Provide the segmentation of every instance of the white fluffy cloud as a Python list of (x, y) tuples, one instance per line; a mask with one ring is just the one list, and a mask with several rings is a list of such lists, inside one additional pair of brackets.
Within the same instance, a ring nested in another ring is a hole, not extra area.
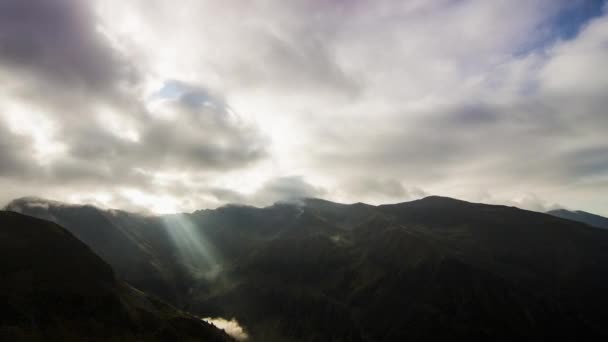
[[(102, 0), (84, 3), (71, 0), (32, 1), (27, 6), (16, 0), (8, 0), (0, 17), (0, 79), (7, 89), (0, 103), (0, 177), (4, 199), (29, 194), (131, 208), (157, 202), (156, 211), (187, 210), (238, 201), (260, 204), (295, 196), (323, 196), (333, 200), (378, 202), (406, 200), (432, 193), (490, 202), (517, 203), (538, 210), (537, 202), (570, 206), (608, 214), (600, 196), (608, 187), (608, 148), (605, 137), (608, 79), (602, 71), (608, 59), (608, 16), (600, 10), (601, 2), (586, 0), (483, 1), (479, 0), (403, 1), (278, 1), (225, 1)], [(12, 185), (18, 179), (25, 184), (22, 188)], [(561, 31), (575, 27), (569, 36)]]

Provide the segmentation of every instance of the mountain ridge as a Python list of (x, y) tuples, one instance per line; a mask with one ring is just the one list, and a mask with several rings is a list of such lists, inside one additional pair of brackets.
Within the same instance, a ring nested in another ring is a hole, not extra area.
[(591, 226), (604, 229), (608, 229), (608, 218), (595, 214), (590, 213), (585, 211), (578, 210), (572, 211), (564, 209), (557, 209), (546, 212), (547, 214), (565, 219), (571, 220), (587, 224)]
[[(247, 328), (252, 341), (349, 341), (457, 338), (507, 340), (520, 339), (539, 340), (567, 336), (571, 338), (599, 338), (608, 336), (602, 322), (608, 318), (608, 296), (603, 289), (608, 279), (604, 265), (608, 264), (608, 232), (584, 224), (514, 207), (474, 203), (443, 197), (434, 196), (414, 201), (375, 206), (360, 203), (344, 204), (315, 199), (307, 199), (260, 208), (236, 205), (158, 217), (126, 213), (104, 214), (103, 210), (62, 207), (32, 208), (22, 205), (13, 207), (35, 215), (52, 215), (55, 220), (68, 223), (67, 228), (90, 240), (84, 242), (96, 248), (107, 248), (90, 230), (112, 231), (142, 248), (129, 249), (128, 257), (109, 263), (127, 281), (184, 309), (206, 317), (234, 317)], [(153, 267), (140, 267), (151, 260)]]

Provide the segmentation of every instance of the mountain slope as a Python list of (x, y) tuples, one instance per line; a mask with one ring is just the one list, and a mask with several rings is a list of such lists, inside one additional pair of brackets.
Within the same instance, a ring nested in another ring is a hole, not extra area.
[[(218, 309), (217, 315), (235, 315), (251, 330), (252, 336), (266, 336), (274, 328), (295, 340), (322, 339), (330, 341), (377, 341), (445, 339), (450, 338), (476, 340), (547, 340), (561, 338), (597, 338), (608, 336), (603, 323), (608, 316), (608, 298), (603, 288), (608, 278), (606, 267), (608, 260), (608, 235), (580, 224), (560, 220), (547, 215), (507, 207), (476, 204), (442, 198), (429, 198), (419, 201), (378, 207), (355, 228), (332, 222), (353, 208), (332, 206), (325, 208), (303, 206), (301, 216), (293, 222), (291, 227), (251, 255), (240, 267), (232, 270), (231, 275), (237, 285), (211, 297), (199, 297), (201, 306)], [(307, 233), (294, 235), (294, 231)]]
[[(373, 341), (457, 339), (478, 340), (498, 340), (605, 339), (608, 335), (604, 322), (608, 319), (608, 295), (604, 289), (608, 279), (608, 232), (552, 216), (510, 207), (479, 204), (441, 197), (430, 197), (417, 201), (377, 206), (360, 203), (349, 205), (314, 199), (305, 199), (296, 204), (277, 204), (264, 208), (230, 206), (188, 214), (148, 217), (125, 213), (111, 216), (111, 225), (100, 225), (98, 229), (118, 229), (148, 250), (169, 272), (191, 274), (178, 280), (169, 278), (177, 292), (167, 297), (182, 299), (176, 305), (204, 316), (235, 318), (245, 326), (253, 341)], [(66, 213), (53, 205), (39, 212), (22, 203), (11, 208), (38, 215), (52, 214), (55, 220), (65, 220)], [(156, 284), (143, 281), (141, 289), (156, 292)], [(78, 231), (84, 229), (70, 221), (67, 229)], [(118, 264), (128, 273), (133, 268)], [(86, 242), (96, 246), (96, 238)], [(149, 236), (167, 236), (163, 240)]]
[(13, 201), (7, 205), (6, 210), (12, 211), (55, 222), (66, 228), (89, 247), (113, 268), (120, 279), (179, 306), (187, 305), (193, 285), (207, 284), (222, 267), (229, 267), (235, 261), (246, 257), (251, 250), (259, 247), (266, 239), (270, 239), (296, 216), (299, 210), (291, 205), (278, 205), (261, 209), (245, 206), (228, 206), (212, 210), (204, 210), (189, 214), (166, 215), (157, 217), (114, 210), (103, 210), (89, 205), (73, 205), (37, 198), (22, 198)]
[(558, 217), (574, 221), (585, 223), (591, 226), (599, 228), (608, 229), (608, 218), (593, 214), (583, 211), (571, 211), (563, 209), (558, 209), (547, 212), (547, 214)]
[(188, 290), (181, 285), (194, 281), (186, 270), (175, 257), (175, 251), (170, 244), (170, 237), (159, 218), (112, 210), (104, 210), (88, 205), (72, 205), (36, 198), (22, 198), (11, 202), (5, 209), (56, 222), (67, 229), (90, 248), (113, 268), (119, 278), (138, 288), (142, 288), (151, 293), (171, 302), (179, 304), (183, 300), (181, 294)]
[(0, 312), (0, 340), (34, 340), (79, 341), (134, 340), (157, 341), (193, 340), (200, 341), (230, 341), (227, 335), (194, 317), (184, 313), (115, 279), (112, 269), (86, 246), (64, 229), (53, 223), (12, 212), (0, 211), (0, 302), (4, 304)]

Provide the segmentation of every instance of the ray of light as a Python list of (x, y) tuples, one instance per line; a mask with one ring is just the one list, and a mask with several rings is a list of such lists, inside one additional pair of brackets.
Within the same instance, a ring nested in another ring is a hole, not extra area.
[(179, 255), (184, 265), (197, 277), (211, 278), (215, 278), (222, 269), (218, 254), (213, 246), (204, 235), (200, 228), (193, 223), (191, 219), (184, 215), (179, 214), (177, 215), (167, 215), (162, 217), (163, 223), (170, 237), (177, 248)]

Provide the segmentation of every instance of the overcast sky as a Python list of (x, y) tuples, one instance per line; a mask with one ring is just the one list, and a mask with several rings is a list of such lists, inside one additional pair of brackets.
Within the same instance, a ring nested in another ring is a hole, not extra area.
[(608, 16), (604, 0), (267, 0), (251, 1), (237, 0), (0, 0), (0, 205), (14, 198), (32, 195), (70, 202), (91, 203), (108, 207), (159, 212), (187, 211), (235, 202), (262, 205), (305, 195), (345, 202), (385, 203), (407, 201), (435, 193), (473, 201), (508, 204), (536, 210), (564, 207), (608, 215)]

